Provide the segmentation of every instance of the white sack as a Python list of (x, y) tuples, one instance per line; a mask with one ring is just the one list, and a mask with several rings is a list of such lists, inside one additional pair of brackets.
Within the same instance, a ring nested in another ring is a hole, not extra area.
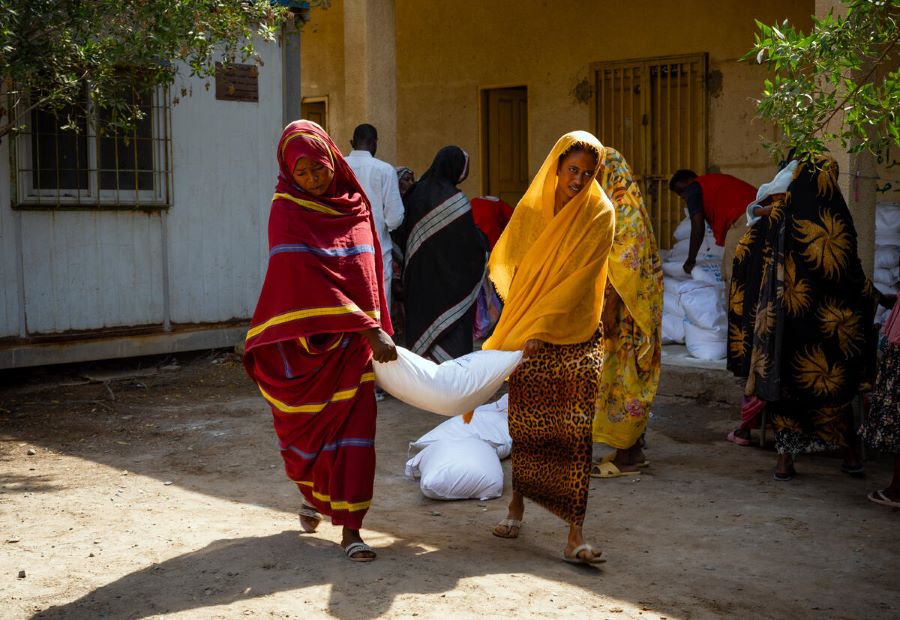
[(412, 406), (446, 416), (453, 416), (469, 412), (483, 403), (496, 392), (522, 359), (522, 351), (513, 352), (489, 350), (477, 351), (439, 365), (423, 358), (402, 347), (397, 347), (398, 356), (397, 360), (385, 363), (373, 362), (377, 384), (388, 393)]
[(691, 230), (691, 224), (690, 219), (687, 218), (680, 221), (673, 233), (673, 238), (678, 241), (686, 240), (690, 238)]
[(684, 316), (684, 310), (681, 304), (677, 288), (668, 286), (668, 283), (664, 289), (664, 314), (668, 314), (681, 320)]
[(896, 285), (888, 285), (875, 280), (873, 283), (876, 289), (878, 289), (882, 294), (886, 295), (890, 295), (894, 294), (898, 292)]
[(724, 289), (721, 285), (713, 285), (696, 280), (683, 283), (679, 289), (681, 303), (687, 320), (695, 326), (705, 329), (711, 329), (725, 326), (727, 319), (724, 307)]
[(504, 459), (510, 455), (512, 446), (512, 439), (509, 433), (508, 424), (508, 395), (504, 395), (501, 399), (495, 402), (476, 408), (470, 423), (466, 424), (461, 416), (456, 416), (445, 421), (421, 437), (417, 441), (410, 443), (410, 448), (420, 450), (438, 441), (476, 438), (489, 443), (496, 451), (499, 458)]
[(684, 317), (678, 316), (664, 312), (662, 316), (662, 344), (671, 344), (675, 343), (682, 344), (685, 340)]
[(683, 269), (684, 257), (681, 261), (676, 261), (668, 260), (662, 263), (662, 268), (665, 276), (676, 279), (684, 280), (690, 277), (685, 273)]
[(874, 281), (888, 286), (894, 286), (900, 278), (900, 269), (896, 266), (891, 269), (879, 268), (875, 269), (873, 277)]
[(668, 255), (668, 260), (673, 261), (679, 260), (682, 262), (687, 258), (689, 251), (689, 247), (690, 243), (689, 239), (684, 239), (676, 242), (672, 247)]
[(883, 268), (890, 269), (898, 266), (898, 261), (900, 261), (900, 248), (887, 246), (878, 246), (875, 250), (875, 268)]
[(703, 360), (718, 360), (725, 357), (727, 344), (725, 327), (717, 327), (711, 330), (698, 327), (685, 320), (684, 325), (685, 343), (688, 353), (695, 358)]
[(500, 497), (503, 491), (503, 469), (494, 448), (488, 443), (479, 439), (470, 438), (459, 440), (444, 440), (431, 444), (406, 463), (406, 476), (420, 477), (420, 488), (424, 496), (433, 499), (451, 500), (472, 498), (484, 500)]
[(711, 236), (709, 239), (710, 243), (708, 245), (702, 246), (697, 258), (697, 263), (710, 262), (721, 264), (724, 254), (724, 247), (715, 244), (714, 240)]
[(876, 205), (876, 216), (875, 227), (876, 231), (882, 231), (886, 233), (900, 233), (900, 207), (895, 203), (880, 203)]
[[(724, 254), (724, 247), (716, 245), (714, 236), (710, 234), (703, 239), (698, 250), (696, 262), (708, 262), (721, 261)], [(684, 239), (675, 243), (667, 256), (667, 260), (672, 261), (680, 260), (683, 264), (688, 255), (690, 247), (690, 239)]]
[(720, 262), (698, 262), (695, 266), (691, 273), (692, 279), (712, 284), (722, 284), (723, 282), (721, 271), (721, 266)]
[(875, 238), (876, 246), (882, 246), (895, 247), (900, 246), (900, 231), (895, 232), (893, 231), (882, 230), (876, 229)]

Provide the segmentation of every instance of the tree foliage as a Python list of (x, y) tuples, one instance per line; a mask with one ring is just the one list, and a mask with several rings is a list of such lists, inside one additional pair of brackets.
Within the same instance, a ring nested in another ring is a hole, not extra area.
[(34, 107), (84, 114), (88, 103), (111, 113), (102, 115), (113, 123), (125, 127), (142, 114), (134, 96), (135, 89), (171, 84), (179, 74), (208, 77), (214, 74), (216, 61), (232, 62), (259, 61), (253, 46), (253, 39), (272, 40), (289, 11), (268, 1), (228, 0), (0, 0), (0, 60), (4, 88), (9, 97), (8, 105), (0, 108), (0, 138), (15, 129)]
[(814, 17), (811, 31), (805, 34), (786, 21), (770, 26), (757, 21), (758, 31), (754, 47), (743, 59), (753, 59), (769, 68), (774, 75), (765, 81), (762, 96), (758, 101), (758, 112), (763, 119), (773, 122), (779, 130), (779, 138), (767, 146), (777, 157), (792, 148), (811, 157), (827, 150), (827, 143), (837, 141), (850, 152), (870, 151), (878, 152), (891, 144), (900, 145), (900, 73), (898, 69), (898, 51), (900, 0), (843, 0), (848, 8), (846, 16), (837, 16), (831, 13), (820, 19)]

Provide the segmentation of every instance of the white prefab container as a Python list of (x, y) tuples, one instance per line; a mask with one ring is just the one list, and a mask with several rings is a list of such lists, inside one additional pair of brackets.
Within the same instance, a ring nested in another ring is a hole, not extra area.
[[(170, 87), (163, 110), (153, 112), (154, 132), (164, 132), (168, 142), (154, 153), (154, 168), (162, 168), (167, 204), (122, 208), (126, 204), (39, 205), (25, 204), (40, 185), (31, 178), (38, 173), (22, 163), (37, 142), (6, 137), (0, 143), (0, 305), (0, 369), (234, 345), (241, 341), (260, 289), (267, 259), (267, 220), (277, 171), (275, 148), (293, 99), (284, 95), (285, 73), (298, 70), (299, 58), (291, 58), (281, 43), (258, 43), (257, 48), (264, 62), (257, 70), (258, 101), (218, 99), (213, 77), (207, 90), (203, 80), (185, 80)], [(88, 151), (94, 158), (101, 148), (88, 139)], [(10, 148), (15, 148), (14, 169), (11, 165)], [(103, 188), (92, 180), (91, 191)]]

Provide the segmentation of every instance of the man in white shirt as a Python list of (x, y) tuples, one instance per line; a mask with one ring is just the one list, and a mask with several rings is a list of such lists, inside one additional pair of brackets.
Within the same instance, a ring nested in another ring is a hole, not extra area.
[(377, 234), (381, 247), (384, 270), (383, 276), (386, 299), (389, 309), (391, 304), (392, 246), (390, 232), (402, 224), (404, 216), (404, 209), (399, 190), (398, 180), (394, 167), (387, 163), (374, 157), (377, 149), (377, 130), (371, 124), (363, 124), (356, 127), (351, 142), (352, 149), (346, 160), (356, 175), (371, 205)]

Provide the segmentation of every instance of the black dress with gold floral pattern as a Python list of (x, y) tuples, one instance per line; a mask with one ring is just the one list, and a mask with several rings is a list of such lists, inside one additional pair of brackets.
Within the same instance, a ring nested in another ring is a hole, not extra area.
[(850, 422), (850, 404), (863, 382), (872, 379), (875, 337), (873, 323), (877, 294), (863, 272), (857, 252), (857, 238), (850, 212), (837, 185), (837, 165), (828, 157), (800, 165), (783, 201), (773, 204), (772, 213), (748, 231), (737, 251), (729, 312), (729, 367), (738, 374), (747, 373), (747, 393), (767, 401), (776, 430), (777, 451), (792, 454), (844, 446)]

